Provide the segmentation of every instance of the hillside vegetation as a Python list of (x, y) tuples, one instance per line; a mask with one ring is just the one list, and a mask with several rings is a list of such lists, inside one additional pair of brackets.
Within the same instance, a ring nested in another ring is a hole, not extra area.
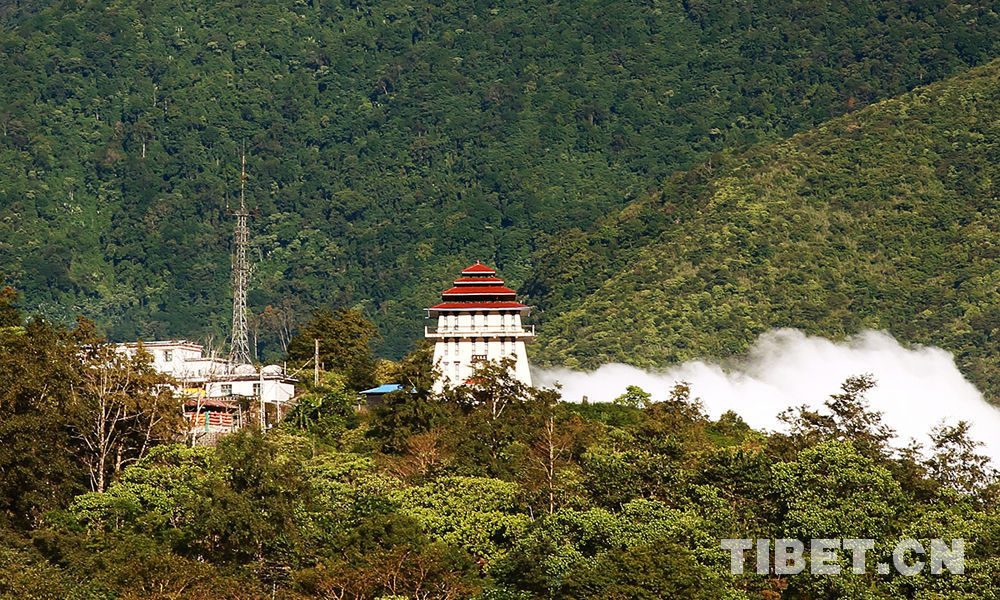
[[(112, 2), (22, 2), (0, 12), (0, 280), (21, 289), (27, 308), (64, 320), (83, 312), (116, 339), (223, 334), (228, 317), (229, 222), (224, 208), (237, 194), (239, 155), (245, 141), (249, 167), (248, 194), (260, 213), (253, 223), (258, 264), (250, 302), (264, 355), (280, 354), (279, 331), (308, 306), (357, 306), (376, 321), (383, 333), (382, 352), (398, 357), (419, 332), (420, 311), (460, 267), (476, 257), (494, 263), (515, 286), (529, 278), (557, 240), (574, 239), (606, 214), (644, 197), (674, 171), (693, 167), (720, 149), (773, 140), (1000, 55), (997, 2), (736, 2), (716, 0), (653, 4), (640, 1), (551, 3), (405, 3), (397, 0), (278, 2), (116, 0)], [(588, 360), (619, 354), (611, 345), (583, 343), (573, 353)], [(566, 341), (552, 339), (548, 356), (559, 356)], [(745, 329), (756, 331), (767, 318), (758, 314)], [(711, 349), (688, 335), (691, 348)], [(584, 291), (567, 287), (566, 298)]]
[[(885, 329), (906, 341), (939, 345), (953, 352), (962, 371), (993, 395), (1000, 391), (1000, 294), (1000, 61), (832, 121), (806, 133), (743, 153), (720, 154), (688, 173), (671, 178), (657, 198), (631, 206), (598, 232), (567, 239), (559, 253), (573, 257), (572, 269), (554, 270), (533, 282), (534, 290), (548, 297), (558, 316), (548, 322), (535, 356), (552, 363), (588, 368), (612, 360), (653, 367), (698, 356), (724, 356), (740, 353), (766, 328), (788, 326), (836, 338), (866, 328)], [(591, 280), (600, 286), (580, 302), (555, 293)]]
[[(316, 388), (309, 383), (286, 421), (265, 432), (250, 428), (225, 436), (215, 449), (177, 444), (166, 421), (176, 406), (142, 357), (110, 362), (86, 321), (71, 331), (11, 310), (12, 293), (0, 292), (0, 527), (0, 600), (577, 600), (581, 599), (814, 600), (995, 599), (1000, 573), (996, 550), (1000, 534), (998, 475), (968, 435), (967, 423), (932, 430), (927, 453), (893, 449), (892, 433), (864, 400), (872, 380), (850, 377), (820, 410), (789, 410), (786, 433), (754, 431), (734, 413), (708, 418), (694, 391), (678, 384), (662, 403), (634, 385), (612, 404), (561, 403), (558, 391), (527, 388), (509, 376), (509, 364), (482, 364), (475, 384), (432, 394), (431, 346), (425, 346), (394, 366), (393, 379), (414, 387), (390, 393), (368, 411), (357, 411), (347, 372), (328, 372)], [(743, 574), (731, 574), (731, 555), (720, 542), (729, 538), (874, 539), (863, 574), (853, 574), (854, 552), (834, 550), (827, 564), (839, 565), (838, 575), (756, 573), (750, 551)], [(964, 540), (964, 573), (933, 574), (934, 549), (916, 576), (877, 572), (875, 564), (890, 564), (897, 542), (912, 538), (931, 549), (931, 539)]]

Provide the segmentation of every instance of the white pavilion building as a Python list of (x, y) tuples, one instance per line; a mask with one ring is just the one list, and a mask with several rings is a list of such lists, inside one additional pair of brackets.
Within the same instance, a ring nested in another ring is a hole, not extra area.
[(442, 302), (427, 309), (429, 318), (437, 319), (437, 325), (425, 327), (425, 338), (435, 341), (434, 362), (441, 374), (434, 391), (440, 392), (446, 385), (459, 385), (469, 382), (478, 363), (486, 361), (497, 361), (507, 357), (515, 358), (514, 375), (519, 381), (531, 386), (531, 378), (525, 345), (534, 338), (534, 326), (525, 327), (521, 319), (529, 314), (530, 307), (516, 301), (516, 291), (505, 286), (504, 281), (496, 276), (496, 271), (478, 262), (463, 270), (460, 278), (454, 281), (455, 286), (442, 293)]

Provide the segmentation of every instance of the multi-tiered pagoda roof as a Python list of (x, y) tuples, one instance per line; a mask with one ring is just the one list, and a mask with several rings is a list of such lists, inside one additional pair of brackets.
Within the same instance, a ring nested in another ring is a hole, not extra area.
[(442, 293), (442, 302), (427, 309), (436, 311), (465, 310), (522, 310), (530, 307), (516, 301), (516, 291), (505, 286), (503, 280), (497, 277), (495, 270), (482, 264), (478, 260), (475, 264), (463, 270), (460, 278), (454, 281), (454, 286)]

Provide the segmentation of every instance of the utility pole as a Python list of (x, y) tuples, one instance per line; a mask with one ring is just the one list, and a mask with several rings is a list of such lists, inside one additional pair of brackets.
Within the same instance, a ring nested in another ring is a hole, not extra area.
[(320, 371), (319, 362), (319, 339), (314, 337), (314, 388), (319, 386)]
[(260, 414), (260, 429), (263, 431), (266, 427), (266, 408), (264, 398), (264, 380), (263, 367), (259, 372), (258, 395)]
[(240, 208), (230, 212), (237, 218), (234, 230), (234, 251), (232, 263), (233, 309), (230, 355), (231, 365), (251, 364), (248, 336), (248, 322), (246, 300), (250, 267), (247, 257), (247, 250), (249, 238), (249, 231), (246, 219), (255, 212), (247, 209), (245, 199), (246, 164), (244, 147), (241, 166)]

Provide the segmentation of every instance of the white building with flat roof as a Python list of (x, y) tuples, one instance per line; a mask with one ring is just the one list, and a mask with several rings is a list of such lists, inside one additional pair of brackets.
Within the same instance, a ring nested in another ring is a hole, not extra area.
[[(202, 345), (184, 340), (162, 341), (142, 342), (141, 346), (152, 358), (152, 365), (157, 372), (171, 376), (183, 387), (199, 387), (209, 380), (224, 376), (231, 370), (228, 361), (213, 355), (206, 357)], [(130, 355), (138, 351), (139, 343), (123, 343), (116, 346), (117, 351)]]

